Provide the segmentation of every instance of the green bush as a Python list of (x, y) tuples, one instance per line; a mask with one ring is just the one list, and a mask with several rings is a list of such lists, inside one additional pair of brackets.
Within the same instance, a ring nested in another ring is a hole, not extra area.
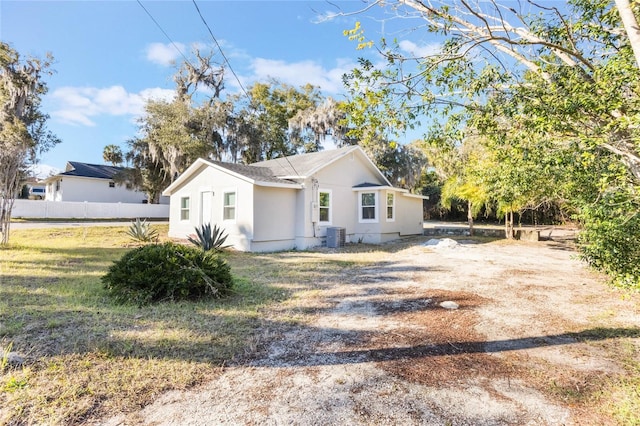
[(168, 242), (161, 244), (154, 244), (140, 247), (128, 252), (118, 261), (113, 264), (106, 275), (101, 278), (108, 294), (118, 303), (133, 303), (141, 305), (162, 301), (195, 300), (208, 297), (219, 298), (229, 293), (232, 285), (232, 278), (229, 265), (220, 255), (213, 252), (205, 252), (196, 248)]
[(630, 202), (622, 197), (615, 197), (611, 194), (605, 194), (599, 203), (583, 207), (581, 217), (583, 228), (579, 235), (578, 242), (582, 258), (595, 268), (608, 274), (615, 285), (640, 292), (640, 246), (638, 242), (640, 238), (640, 205)]

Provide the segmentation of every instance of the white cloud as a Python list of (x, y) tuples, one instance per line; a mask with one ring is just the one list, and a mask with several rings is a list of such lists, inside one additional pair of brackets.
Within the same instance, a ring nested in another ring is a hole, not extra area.
[(185, 45), (181, 43), (170, 44), (156, 43), (151, 43), (146, 50), (146, 58), (150, 61), (157, 64), (165, 66), (169, 66), (174, 64), (177, 58), (181, 56), (181, 52), (185, 52)]
[(137, 93), (129, 93), (123, 86), (112, 86), (105, 88), (81, 87), (64, 87), (54, 90), (51, 95), (55, 104), (54, 110), (50, 115), (55, 119), (64, 123), (87, 126), (95, 126), (94, 118), (101, 115), (111, 115), (120, 116), (125, 115), (138, 116), (142, 114), (146, 99), (162, 99), (169, 100), (173, 98), (175, 92), (171, 90), (158, 88), (149, 88)]
[(404, 40), (399, 43), (399, 47), (406, 52), (415, 57), (425, 57), (434, 55), (440, 52), (442, 47), (441, 43), (429, 43), (425, 45), (418, 45), (415, 43), (408, 40)]
[(336, 66), (330, 69), (326, 69), (318, 63), (310, 60), (291, 63), (280, 60), (257, 58), (252, 61), (250, 66), (253, 71), (253, 75), (248, 79), (251, 81), (263, 81), (269, 78), (274, 78), (284, 83), (297, 87), (304, 85), (308, 83), (320, 87), (322, 91), (331, 94), (341, 93), (343, 88), (342, 81), (342, 75), (356, 66), (355, 62), (344, 60), (338, 60)]

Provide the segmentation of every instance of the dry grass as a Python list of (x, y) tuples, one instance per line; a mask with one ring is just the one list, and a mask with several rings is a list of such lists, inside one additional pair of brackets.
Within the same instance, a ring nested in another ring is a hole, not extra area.
[[(255, 347), (262, 307), (288, 296), (288, 291), (268, 283), (253, 285), (253, 268), (249, 265), (236, 267), (236, 293), (226, 301), (206, 301), (199, 303), (163, 304), (143, 308), (113, 305), (104, 295), (100, 279), (110, 265), (134, 245), (125, 234), (124, 227), (82, 227), (47, 230), (14, 231), (10, 247), (0, 250), (0, 347), (10, 346), (27, 359), (22, 367), (6, 367), (0, 374), (0, 424), (80, 424), (108, 413), (132, 411), (148, 404), (161, 393), (170, 389), (185, 389), (215, 375), (221, 366)], [(166, 235), (166, 227), (156, 225), (161, 233)]]
[[(166, 390), (191, 388), (222, 373), (224, 366), (258, 356), (270, 342), (291, 329), (313, 321), (333, 306), (342, 293), (327, 299), (322, 295), (344, 283), (358, 283), (364, 280), (383, 280), (390, 255), (400, 255), (421, 239), (410, 239), (381, 246), (351, 245), (339, 251), (331, 250), (261, 254), (227, 253), (236, 282), (236, 291), (229, 300), (155, 305), (143, 308), (113, 305), (104, 296), (100, 279), (112, 262), (133, 246), (122, 227), (79, 228), (14, 231), (10, 248), (0, 249), (0, 347), (9, 347), (27, 357), (24, 367), (5, 368), (0, 374), (0, 424), (80, 424), (118, 413), (132, 413), (152, 402)], [(367, 351), (386, 371), (405, 380), (431, 386), (454, 385), (457, 378), (524, 380), (556, 402), (570, 407), (588, 422), (639, 425), (640, 405), (640, 365), (637, 329), (592, 331), (574, 336), (622, 367), (621, 374), (578, 372), (509, 352), (497, 356), (483, 351), (486, 337), (477, 332), (478, 309), (492, 301), (472, 292), (434, 289), (418, 298), (431, 300), (426, 306), (411, 294), (380, 293), (374, 304), (377, 313), (407, 326), (391, 334), (365, 332), (343, 343), (355, 351)], [(452, 315), (437, 305), (446, 299), (458, 302), (461, 308)], [(571, 331), (571, 325), (553, 317), (548, 323), (559, 329)], [(529, 276), (529, 271), (513, 270), (508, 274)], [(166, 235), (166, 227), (156, 225), (161, 235)], [(404, 301), (402, 305), (393, 302), (395, 297)]]

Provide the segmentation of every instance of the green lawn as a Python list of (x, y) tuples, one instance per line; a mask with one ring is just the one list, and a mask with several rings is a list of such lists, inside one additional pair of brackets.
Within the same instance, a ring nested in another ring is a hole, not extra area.
[[(167, 303), (144, 307), (114, 305), (105, 297), (100, 279), (112, 263), (134, 246), (125, 232), (125, 227), (76, 227), (70, 228), (13, 231), (9, 247), (0, 249), (0, 345), (6, 352), (9, 348), (25, 356), (27, 361), (22, 368), (4, 367), (0, 379), (0, 423), (76, 424), (109, 413), (132, 410), (144, 406), (165, 390), (187, 388), (217, 374), (221, 365), (254, 349), (262, 309), (287, 297), (290, 293), (273, 281), (255, 278), (277, 274), (264, 269), (258, 274), (255, 267), (264, 263), (256, 255), (227, 254), (235, 279), (235, 294), (228, 299), (193, 303)], [(155, 225), (162, 236), (166, 235), (167, 225)]]

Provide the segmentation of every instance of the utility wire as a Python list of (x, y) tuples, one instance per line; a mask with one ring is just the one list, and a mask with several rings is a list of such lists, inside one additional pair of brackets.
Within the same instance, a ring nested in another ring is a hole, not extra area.
[[(203, 23), (206, 27), (212, 39), (218, 48), (225, 61), (236, 80), (247, 98), (251, 98), (250, 97), (241, 82), (238, 76), (233, 69), (229, 61), (217, 40), (214, 35), (210, 27), (203, 16), (196, 2), (196, 0), (192, 0), (193, 3)], [(287, 162), (296, 175), (300, 175), (299, 174), (289, 159), (287, 155), (282, 158), (284, 158)]]
[(155, 24), (165, 36), (168, 40), (173, 46), (180, 54), (183, 58), (186, 63), (193, 67), (193, 66), (185, 55), (157, 21), (146, 8), (141, 2), (140, 0), (137, 0), (137, 2)]
[(206, 27), (212, 39), (218, 48), (225, 61), (231, 72), (237, 81), (242, 91), (244, 92), (245, 96), (250, 97), (241, 82), (238, 76), (233, 69), (228, 59), (222, 49), (222, 48), (215, 37), (210, 27), (203, 16), (195, 0), (192, 0), (193, 3), (203, 23)]

